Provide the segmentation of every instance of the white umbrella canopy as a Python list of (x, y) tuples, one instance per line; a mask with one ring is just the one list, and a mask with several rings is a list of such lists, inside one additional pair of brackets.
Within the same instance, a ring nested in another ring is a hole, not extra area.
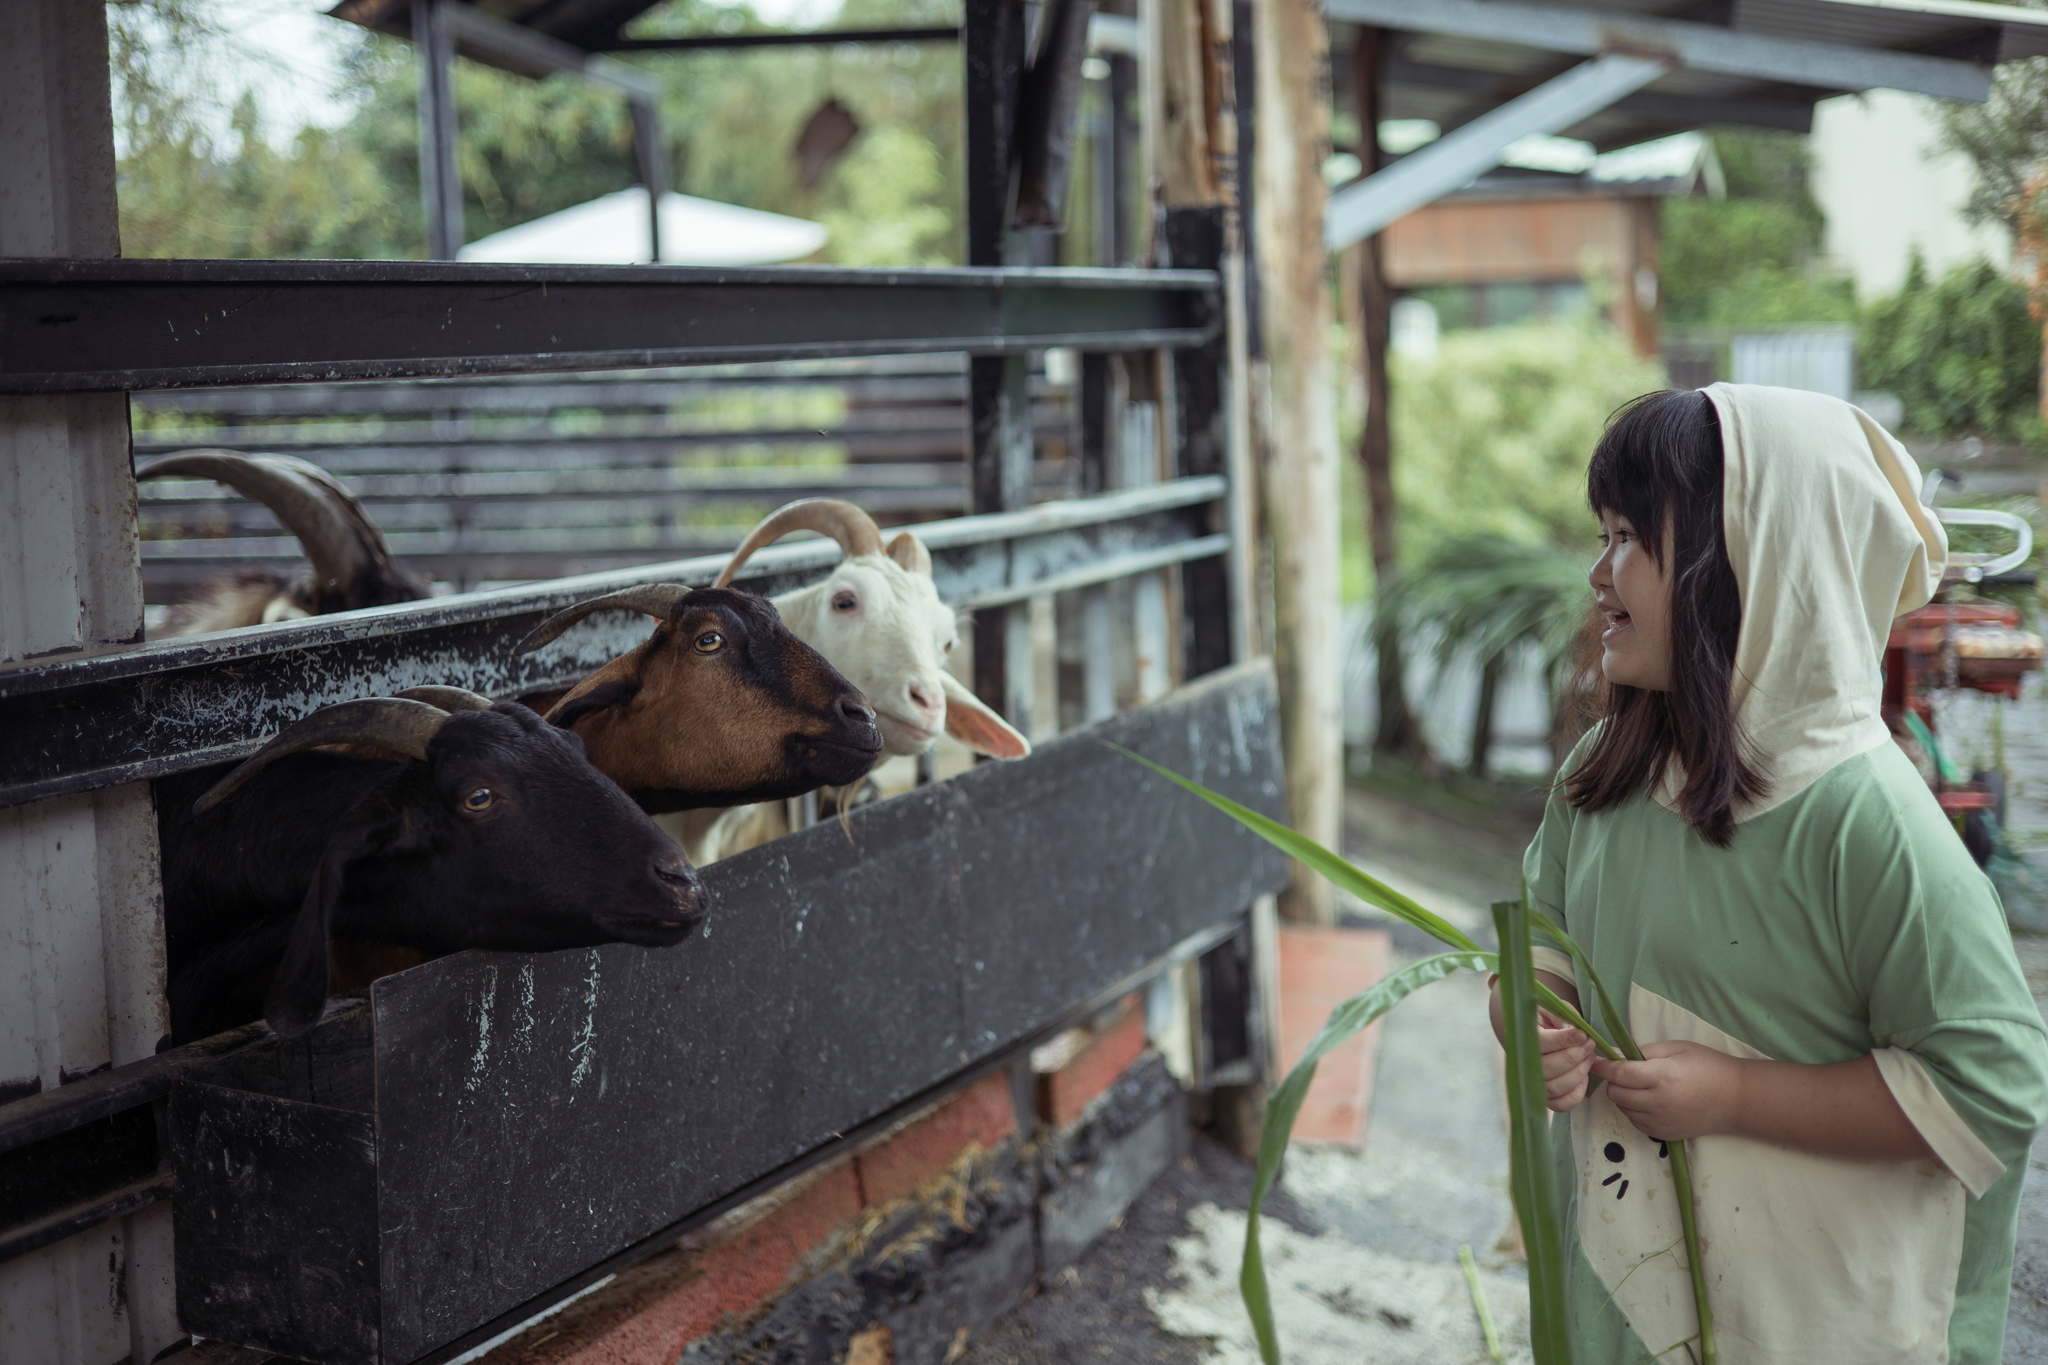
[[(651, 259), (647, 189), (636, 185), (487, 236), (461, 247), (459, 259), (469, 261), (581, 264), (645, 263)], [(827, 227), (809, 220), (668, 192), (660, 198), (662, 264), (732, 266), (775, 263), (800, 259), (818, 250), (827, 239)]]

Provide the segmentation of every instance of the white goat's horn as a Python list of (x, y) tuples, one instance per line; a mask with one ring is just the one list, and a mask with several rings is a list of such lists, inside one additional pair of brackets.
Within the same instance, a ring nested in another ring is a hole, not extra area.
[(905, 530), (892, 538), (888, 544), (887, 553), (907, 570), (928, 578), (932, 577), (932, 559), (929, 551), (919, 537)]
[(884, 548), (879, 528), (863, 509), (842, 499), (814, 498), (794, 501), (770, 514), (743, 540), (713, 586), (726, 588), (752, 553), (794, 530), (810, 530), (829, 536), (839, 544), (846, 557), (883, 554)]
[(302, 545), (317, 584), (352, 585), (364, 576), (373, 560), (391, 561), (382, 536), (353, 497), (328, 471), (296, 457), (269, 455), (251, 456), (221, 450), (195, 450), (158, 459), (135, 471), (137, 481), (168, 477), (209, 479), (228, 486), (267, 507)]

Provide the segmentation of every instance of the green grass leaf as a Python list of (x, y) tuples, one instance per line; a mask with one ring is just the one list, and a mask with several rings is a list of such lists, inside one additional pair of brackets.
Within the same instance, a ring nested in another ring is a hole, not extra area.
[(1468, 952), (1484, 951), (1481, 946), (1441, 917), (1352, 865), (1344, 858), (1281, 823), (1248, 808), (1123, 747), (1109, 743), (1108, 747), (1156, 772), (1229, 815), (1293, 857), (1325, 876), (1335, 885), (1453, 947)]
[(1549, 1113), (1542, 1075), (1528, 913), (1522, 901), (1496, 903), (1492, 908), (1501, 949), (1498, 956), (1506, 1058), (1506, 1080), (1511, 1136), (1511, 1194), (1522, 1228), (1530, 1285), (1531, 1335), (1536, 1365), (1571, 1365), (1567, 1288), (1567, 1266), (1551, 1157)]
[(1480, 950), (1436, 955), (1409, 965), (1339, 1006), (1286, 1077), (1269, 1098), (1250, 1203), (1240, 1287), (1266, 1365), (1280, 1365), (1281, 1360), (1259, 1236), (1259, 1221), (1263, 1203), (1280, 1166), (1292, 1129), (1320, 1060), (1329, 1052), (1357, 1034), (1415, 990), (1459, 970), (1492, 971), (1496, 956)]

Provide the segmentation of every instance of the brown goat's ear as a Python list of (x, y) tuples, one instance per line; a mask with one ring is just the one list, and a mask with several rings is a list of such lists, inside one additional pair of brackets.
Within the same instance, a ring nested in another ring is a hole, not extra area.
[(928, 549), (917, 536), (905, 530), (890, 540), (886, 548), (886, 554), (908, 571), (919, 574), (928, 578), (932, 576), (932, 560)]
[(945, 730), (952, 737), (976, 752), (1004, 759), (1027, 757), (1031, 750), (1029, 741), (951, 675), (941, 674), (947, 704)]
[(548, 722), (557, 728), (570, 729), (577, 722), (598, 711), (630, 701), (642, 687), (641, 680), (635, 676), (605, 682), (578, 696), (558, 704), (547, 716)]
[(309, 886), (292, 933), (265, 1000), (264, 1017), (274, 1031), (284, 1038), (296, 1038), (309, 1031), (322, 1015), (330, 983), (330, 945), (335, 914), (348, 869), (355, 862), (388, 844), (392, 830), (379, 811), (371, 814), (360, 806), (350, 812), (330, 839)]

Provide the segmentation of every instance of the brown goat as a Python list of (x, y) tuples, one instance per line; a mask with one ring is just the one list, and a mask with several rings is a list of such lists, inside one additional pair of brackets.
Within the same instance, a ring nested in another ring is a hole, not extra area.
[(545, 711), (547, 720), (580, 736), (592, 762), (651, 814), (776, 799), (857, 781), (881, 758), (882, 737), (865, 699), (831, 664), (787, 628), (769, 601), (742, 591), (653, 584), (582, 603), (552, 617), (519, 645), (522, 653), (538, 648), (593, 611), (617, 609), (642, 611), (660, 622), (646, 642), (591, 673)]

